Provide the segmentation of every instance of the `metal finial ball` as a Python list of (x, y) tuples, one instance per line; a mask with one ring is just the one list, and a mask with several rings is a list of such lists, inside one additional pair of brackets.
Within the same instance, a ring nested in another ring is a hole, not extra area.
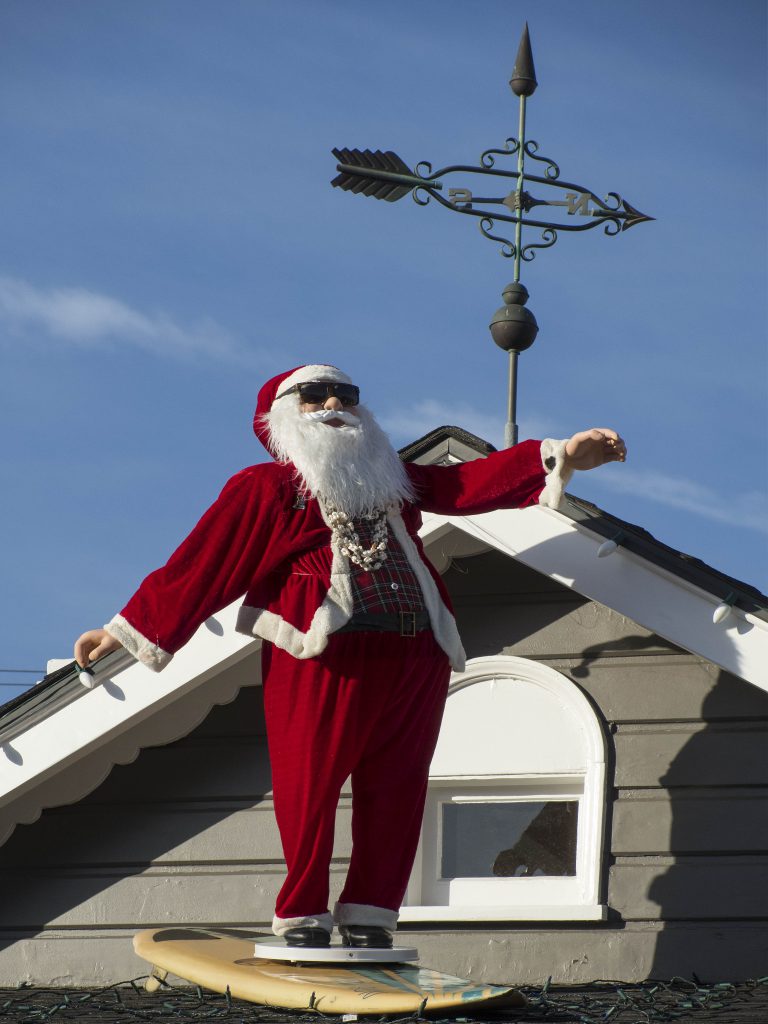
[(529, 298), (529, 293), (525, 285), (520, 282), (512, 282), (503, 289), (502, 297), (506, 305), (517, 305), (524, 306)]
[(522, 352), (526, 350), (533, 344), (538, 332), (538, 325), (534, 316), (531, 311), (521, 306), (504, 306), (499, 309), (494, 316), (490, 325), (490, 330), (494, 341), (502, 350)]
[(489, 326), (494, 342), (505, 351), (524, 351), (532, 345), (538, 333), (538, 325), (534, 314), (525, 307), (529, 294), (525, 286), (517, 281), (506, 286), (503, 292), (504, 305), (495, 312)]

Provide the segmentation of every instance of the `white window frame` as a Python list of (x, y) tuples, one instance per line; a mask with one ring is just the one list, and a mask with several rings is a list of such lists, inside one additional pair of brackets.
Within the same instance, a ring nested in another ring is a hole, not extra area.
[[(555, 697), (562, 714), (572, 721), (582, 740), (578, 770), (526, 773), (525, 766), (515, 762), (514, 750), (509, 752), (509, 772), (482, 775), (473, 770), (471, 744), (460, 745), (462, 759), (466, 756), (466, 772), (459, 774), (435, 774), (433, 764), (420, 844), (400, 920), (405, 922), (484, 921), (604, 920), (608, 909), (599, 900), (604, 838), (606, 767), (605, 738), (599, 721), (587, 698), (571, 681), (547, 665), (511, 656), (498, 656), (473, 659), (462, 673), (453, 674), (448, 696), (477, 684), (504, 685), (504, 681), (529, 684)], [(446, 801), (534, 801), (576, 799), (579, 803), (575, 876), (559, 877), (471, 878), (439, 880), (441, 804)]]

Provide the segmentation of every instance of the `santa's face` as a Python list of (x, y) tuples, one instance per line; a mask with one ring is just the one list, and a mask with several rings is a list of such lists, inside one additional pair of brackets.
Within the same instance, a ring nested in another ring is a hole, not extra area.
[(359, 418), (356, 411), (359, 400), (359, 388), (350, 382), (343, 382), (329, 378), (319, 377), (313, 380), (295, 385), (286, 394), (295, 393), (298, 400), (299, 414), (306, 420), (316, 423), (324, 423), (331, 427), (350, 426), (354, 427), (359, 426)]
[(306, 491), (353, 516), (369, 514), (376, 510), (398, 505), (413, 498), (409, 481), (398, 456), (368, 409), (350, 400), (349, 392), (334, 394), (334, 381), (312, 381), (327, 387), (327, 394), (287, 394), (274, 402), (268, 418), (272, 449), (280, 460), (293, 462)]
[[(334, 394), (328, 396), (324, 402), (314, 402), (300, 401), (299, 407), (302, 414), (315, 413), (322, 411), (339, 414), (343, 412), (345, 409), (354, 415), (358, 404), (344, 406), (343, 402)], [(335, 415), (321, 421), (328, 426), (336, 428), (342, 426), (347, 418), (340, 415)]]

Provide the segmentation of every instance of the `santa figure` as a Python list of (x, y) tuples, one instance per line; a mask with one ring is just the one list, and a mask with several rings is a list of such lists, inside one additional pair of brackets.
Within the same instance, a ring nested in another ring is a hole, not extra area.
[[(418, 534), (422, 510), (451, 516), (541, 504), (556, 508), (571, 472), (625, 459), (625, 444), (613, 429), (591, 429), (564, 441), (527, 441), (474, 462), (449, 466), (403, 464), (368, 409), (359, 402), (359, 388), (337, 367), (322, 364), (297, 367), (266, 382), (259, 395), (253, 428), (274, 459), (238, 472), (165, 565), (148, 576), (120, 614), (102, 629), (83, 633), (74, 649), (81, 667), (122, 646), (151, 669), (160, 671), (206, 619), (245, 593), (236, 624), (239, 632), (262, 638), (262, 679), (275, 808), (288, 874), (276, 902), (273, 931), (294, 946), (327, 946), (335, 922), (346, 945), (390, 947), (418, 843), (431, 759), (437, 739), (451, 669), (463, 670), (465, 657), (445, 587), (424, 553)], [(329, 873), (336, 808), (342, 785), (352, 777), (352, 852), (346, 882), (332, 913), (329, 909)]]

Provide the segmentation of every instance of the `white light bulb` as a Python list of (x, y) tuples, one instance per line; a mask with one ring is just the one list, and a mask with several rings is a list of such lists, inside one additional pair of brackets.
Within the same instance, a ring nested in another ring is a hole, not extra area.
[(732, 608), (730, 604), (723, 602), (717, 606), (713, 613), (712, 620), (714, 624), (721, 624), (731, 616)]
[(597, 556), (601, 558), (609, 555), (616, 551), (618, 547), (618, 545), (615, 540), (607, 540), (602, 543), (598, 549)]

